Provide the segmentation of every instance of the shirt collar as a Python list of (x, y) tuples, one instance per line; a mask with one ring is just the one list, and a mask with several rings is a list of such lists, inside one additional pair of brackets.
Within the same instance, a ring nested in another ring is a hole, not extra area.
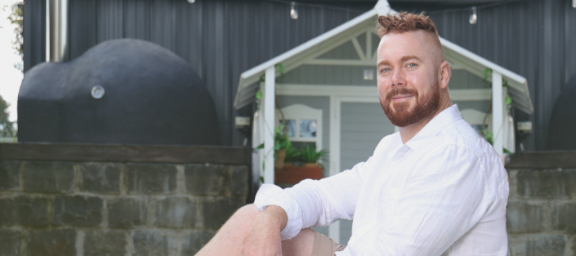
[(459, 111), (457, 104), (455, 104), (450, 107), (446, 108), (431, 120), (411, 139), (404, 145), (406, 145), (411, 148), (414, 149), (425, 143), (424, 139), (436, 136), (438, 134), (447, 127), (455, 122), (463, 119)]

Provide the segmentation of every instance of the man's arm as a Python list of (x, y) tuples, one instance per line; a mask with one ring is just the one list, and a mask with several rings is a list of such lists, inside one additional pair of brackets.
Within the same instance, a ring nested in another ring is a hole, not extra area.
[(280, 235), (281, 230), (283, 230), (287, 224), (288, 218), (285, 211), (280, 207), (272, 205), (267, 207), (264, 211), (260, 212), (255, 218), (245, 239), (242, 248), (242, 254), (245, 255), (282, 255), (282, 251)]
[(360, 189), (362, 183), (361, 172), (369, 165), (370, 159), (366, 162), (363, 162), (358, 164), (351, 169), (330, 177), (319, 180), (305, 180), (291, 188), (283, 189), (271, 184), (264, 184), (259, 190), (254, 203), (258, 210), (263, 211), (268, 206), (272, 205), (281, 207), (285, 212), (288, 220), (286, 226), (281, 233), (282, 240), (290, 239), (298, 234), (301, 229), (316, 226), (325, 226), (339, 219), (352, 219)]

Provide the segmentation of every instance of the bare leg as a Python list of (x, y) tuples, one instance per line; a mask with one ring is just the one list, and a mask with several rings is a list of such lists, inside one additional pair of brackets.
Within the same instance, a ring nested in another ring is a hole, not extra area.
[[(195, 256), (205, 256), (228, 255), (232, 256), (237, 255), (241, 256), (241, 247), (253, 221), (259, 212), (254, 205), (248, 205), (241, 208), (227, 221), (210, 241)], [(314, 232), (310, 229), (304, 229), (294, 238), (282, 242), (283, 256), (300, 256), (311, 255), (314, 241)]]

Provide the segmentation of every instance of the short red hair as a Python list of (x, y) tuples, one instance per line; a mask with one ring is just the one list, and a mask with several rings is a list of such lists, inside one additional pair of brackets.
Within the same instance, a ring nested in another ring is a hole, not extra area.
[(400, 12), (402, 13), (398, 13), (386, 16), (379, 16), (378, 21), (377, 29), (378, 33), (381, 37), (390, 32), (394, 32), (401, 33), (411, 31), (423, 30), (434, 34), (439, 37), (437, 29), (434, 22), (428, 17), (421, 13), (417, 15), (405, 12)]

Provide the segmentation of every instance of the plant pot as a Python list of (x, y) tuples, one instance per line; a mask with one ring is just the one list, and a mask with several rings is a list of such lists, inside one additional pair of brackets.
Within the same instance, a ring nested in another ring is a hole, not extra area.
[(276, 160), (275, 158), (274, 167), (275, 169), (279, 169), (283, 168), (286, 155), (286, 151), (283, 147), (275, 152)]
[(319, 180), (319, 179), (323, 178), (323, 169), (320, 165), (316, 164), (306, 164), (301, 167), (289, 165), (285, 165), (281, 168), (275, 170), (275, 184), (295, 184), (303, 180), (308, 178), (313, 179)]

